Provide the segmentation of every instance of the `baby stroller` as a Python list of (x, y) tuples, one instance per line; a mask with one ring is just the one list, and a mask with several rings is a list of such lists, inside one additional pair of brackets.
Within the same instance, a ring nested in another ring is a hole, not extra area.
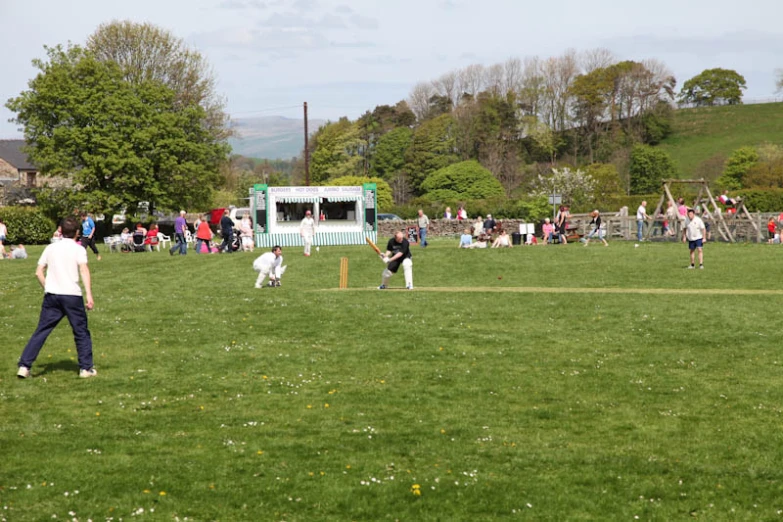
[(122, 251), (126, 253), (131, 252), (144, 252), (148, 250), (145, 244), (145, 234), (141, 231), (137, 231), (132, 235), (132, 244), (122, 244)]

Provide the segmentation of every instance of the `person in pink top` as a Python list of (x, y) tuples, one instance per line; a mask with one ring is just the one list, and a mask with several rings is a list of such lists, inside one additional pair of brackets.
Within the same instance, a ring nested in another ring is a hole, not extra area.
[(554, 233), (554, 225), (551, 223), (549, 218), (545, 218), (544, 224), (542, 228), (543, 232), (542, 237), (544, 244), (548, 244), (553, 241)]

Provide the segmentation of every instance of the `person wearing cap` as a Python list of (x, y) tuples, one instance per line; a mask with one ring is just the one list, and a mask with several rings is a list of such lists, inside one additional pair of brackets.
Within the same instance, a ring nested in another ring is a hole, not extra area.
[(314, 237), (316, 233), (316, 224), (311, 211), (307, 210), (303, 219), (300, 224), (300, 235), (302, 238), (304, 245), (304, 256), (309, 257), (311, 253), (311, 248)]
[(706, 238), (706, 228), (704, 223), (700, 217), (696, 216), (693, 208), (687, 208), (687, 218), (682, 240), (684, 242), (688, 242), (690, 253), (690, 264), (688, 269), (694, 269), (695, 257), (695, 251), (698, 250), (699, 264), (699, 269), (703, 269), (703, 242)]
[(187, 251), (186, 233), (187, 229), (187, 223), (185, 218), (186, 212), (185, 210), (181, 210), (179, 216), (176, 218), (174, 227), (175, 231), (175, 244), (170, 248), (169, 253), (173, 256), (178, 250), (180, 255), (186, 255)]

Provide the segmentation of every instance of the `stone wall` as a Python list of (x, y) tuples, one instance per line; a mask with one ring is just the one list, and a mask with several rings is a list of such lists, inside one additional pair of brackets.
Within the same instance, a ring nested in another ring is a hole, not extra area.
[[(428, 237), (459, 237), (466, 228), (470, 229), (475, 221), (466, 221), (460, 222), (456, 220), (435, 219), (437, 220), (430, 220), (428, 231)], [(380, 221), (378, 225), (379, 232), (379, 237), (390, 237), (397, 231), (401, 229), (406, 229), (410, 226), (417, 226), (416, 220), (407, 220), (403, 222), (395, 221)], [(502, 220), (495, 220), (510, 234), (519, 231), (519, 224), (526, 222), (518, 219), (504, 219)], [(536, 233), (540, 233), (540, 227), (537, 223)]]

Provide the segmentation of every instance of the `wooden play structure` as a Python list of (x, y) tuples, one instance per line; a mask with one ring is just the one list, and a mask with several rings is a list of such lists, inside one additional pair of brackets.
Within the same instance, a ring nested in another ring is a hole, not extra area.
[[(710, 224), (711, 233), (719, 235), (722, 240), (733, 243), (739, 239), (752, 240), (760, 236), (760, 229), (756, 222), (747, 209), (741, 198), (734, 201), (733, 210), (724, 217), (723, 210), (719, 205), (709, 189), (708, 182), (703, 179), (695, 180), (667, 179), (663, 181), (662, 186), (663, 193), (654, 212), (650, 215), (656, 220), (664, 210), (663, 203), (669, 200), (676, 209), (677, 203), (671, 192), (671, 185), (698, 185), (698, 192), (690, 208), (701, 208), (701, 217), (705, 222)], [(644, 237), (649, 239), (655, 227), (649, 226)], [(669, 224), (677, 227), (676, 237), (679, 237), (680, 232), (679, 228), (682, 224), (679, 219), (676, 224)]]

